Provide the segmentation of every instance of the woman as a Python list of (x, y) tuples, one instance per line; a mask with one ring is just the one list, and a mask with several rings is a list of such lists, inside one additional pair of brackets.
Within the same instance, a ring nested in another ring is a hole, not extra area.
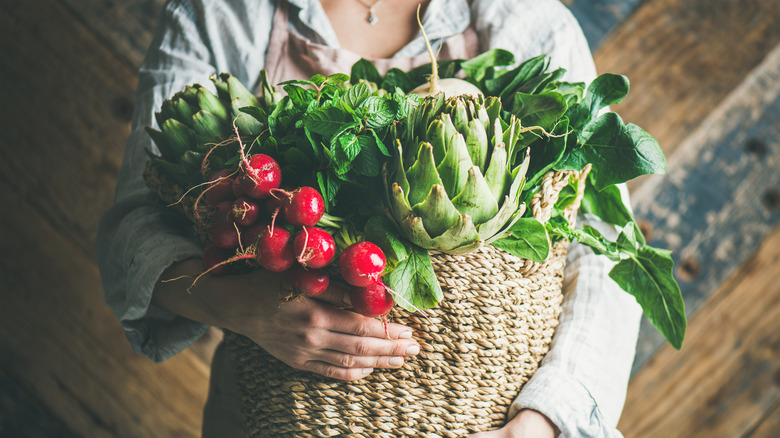
[[(143, 149), (153, 147), (143, 127), (152, 124), (153, 114), (163, 100), (190, 83), (208, 83), (208, 75), (228, 71), (247, 84), (257, 84), (259, 70), (266, 68), (275, 82), (323, 73), (346, 72), (361, 56), (374, 60), (381, 72), (395, 66), (403, 69), (429, 62), (415, 17), (419, 0), (172, 0), (166, 5), (160, 25), (141, 72), (133, 124), (117, 189), (116, 203), (104, 214), (98, 237), (98, 255), (107, 302), (118, 316), (134, 349), (160, 362), (188, 346), (211, 325), (226, 328), (249, 337), (280, 360), (294, 367), (344, 380), (360, 379), (376, 368), (396, 368), (420, 351), (409, 328), (391, 323), (387, 340), (381, 322), (338, 309), (345, 304), (345, 293), (336, 285), (317, 301), (278, 304), (279, 275), (263, 271), (240, 276), (204, 277), (188, 295), (185, 283), (159, 281), (201, 272), (200, 247), (166, 222), (166, 214), (153, 201), (140, 176), (147, 159)], [(635, 302), (607, 278), (608, 263), (581, 247), (572, 246), (566, 271), (564, 311), (550, 352), (513, 404), (507, 425), (500, 430), (476, 434), (479, 438), (511, 436), (620, 436), (615, 428), (623, 404), (641, 313)], [(585, 40), (573, 16), (556, 0), (431, 0), (423, 3), (425, 29), (431, 39), (441, 44), (441, 58), (467, 58), (494, 47), (506, 48), (522, 60), (542, 53), (549, 54), (554, 65), (568, 68), (567, 80), (588, 82), (595, 77), (595, 68)], [(243, 436), (232, 366), (224, 347), (220, 346), (214, 358), (209, 398), (204, 415), (204, 436)]]

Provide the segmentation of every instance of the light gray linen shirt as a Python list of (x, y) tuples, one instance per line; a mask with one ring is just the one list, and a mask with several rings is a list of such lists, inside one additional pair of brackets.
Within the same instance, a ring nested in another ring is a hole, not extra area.
[[(144, 149), (156, 150), (143, 128), (153, 124), (153, 114), (167, 97), (189, 84), (198, 83), (211, 87), (208, 75), (228, 71), (250, 86), (256, 88), (259, 72), (263, 68), (276, 1), (265, 0), (176, 0), (167, 2), (157, 32), (140, 72), (133, 122), (117, 186), (115, 203), (102, 216), (97, 237), (97, 256), (107, 303), (117, 316), (134, 350), (159, 363), (184, 349), (207, 330), (207, 326), (173, 314), (150, 304), (153, 288), (161, 273), (174, 262), (200, 256), (202, 251), (197, 242), (170, 224), (168, 214), (156, 204), (141, 178), (147, 158)], [(624, 400), (634, 354), (641, 311), (633, 298), (606, 277), (611, 263), (576, 244), (571, 246), (565, 277), (563, 311), (553, 342), (537, 373), (527, 382), (511, 408), (511, 417), (521, 408), (534, 408), (550, 418), (566, 437), (621, 437), (616, 428)], [(589, 49), (577, 21), (558, 0), (473, 0), (470, 5), (464, 0), (431, 0), (423, 24), (432, 40), (461, 33), (471, 22), (479, 35), (480, 49), (503, 48), (512, 51), (519, 61), (543, 53), (551, 56), (553, 66), (568, 69), (568, 80), (589, 82), (597, 75)], [(339, 42), (318, 0), (291, 0), (290, 30), (317, 43), (338, 47)], [(412, 56), (425, 52), (423, 40), (419, 36), (395, 56)], [(594, 221), (607, 235), (615, 231)]]

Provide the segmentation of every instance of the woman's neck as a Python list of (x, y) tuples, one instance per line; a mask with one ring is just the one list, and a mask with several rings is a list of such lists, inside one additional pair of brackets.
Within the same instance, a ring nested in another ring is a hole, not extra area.
[[(391, 57), (407, 44), (415, 38), (419, 31), (416, 18), (417, 8), (422, 3), (422, 14), (427, 4), (428, 0), (383, 0), (376, 4), (377, 0), (320, 0), (342, 47), (368, 59), (386, 58)], [(372, 10), (375, 21), (372, 25), (368, 19), (370, 6), (377, 4)]]

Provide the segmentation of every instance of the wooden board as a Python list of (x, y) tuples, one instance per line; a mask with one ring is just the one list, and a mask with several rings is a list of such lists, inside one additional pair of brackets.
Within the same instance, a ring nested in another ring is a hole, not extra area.
[(0, 311), (0, 368), (19, 383), (20, 387), (40, 403), (77, 436), (102, 437), (158, 436), (195, 436), (199, 433), (201, 413), (207, 390), (208, 367), (188, 350), (163, 363), (155, 365), (145, 357), (132, 353), (115, 317), (105, 305), (94, 260), (85, 255), (10, 187), (0, 182), (0, 197), (15, 206), (14, 211), (0, 216), (0, 228), (7, 234), (3, 238), (4, 251), (0, 257), (0, 278), (11, 293), (5, 295)]
[[(722, 282), (755, 251), (758, 246), (780, 220), (780, 103), (780, 43), (730, 96), (704, 120), (697, 130), (684, 141), (670, 160), (670, 169), (666, 176), (652, 178), (634, 193), (635, 214), (651, 232), (651, 245), (672, 249), (677, 266), (677, 275), (685, 301), (688, 315), (694, 315), (697, 309)], [(640, 368), (664, 341), (645, 319), (634, 369)]]
[(619, 428), (626, 437), (747, 437), (751, 431), (763, 431), (758, 436), (777, 436), (777, 419), (769, 414), (776, 413), (780, 397), (780, 332), (777, 328), (780, 320), (780, 227), (776, 227), (761, 245), (760, 250), (720, 287), (691, 319), (686, 343), (680, 352), (665, 346), (632, 380)]
[(597, 49), (608, 34), (631, 14), (642, 2), (642, 0), (563, 0), (562, 2), (568, 6), (578, 21), (592, 50)]
[(780, 3), (776, 0), (645, 0), (637, 10), (602, 42), (595, 54), (596, 64), (600, 72), (627, 74), (631, 83), (631, 92), (624, 102), (613, 107), (627, 121), (640, 125), (657, 138), (667, 153), (672, 153), (682, 141), (764, 58), (780, 41)]

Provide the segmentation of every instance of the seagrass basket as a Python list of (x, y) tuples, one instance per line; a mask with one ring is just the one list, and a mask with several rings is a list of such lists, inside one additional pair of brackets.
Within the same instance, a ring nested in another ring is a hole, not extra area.
[[(546, 262), (536, 263), (522, 259), (491, 246), (484, 246), (467, 255), (455, 256), (432, 252), (433, 265), (445, 297), (437, 308), (426, 310), (426, 316), (411, 314), (396, 306), (388, 315), (390, 321), (410, 326), (421, 347), (419, 356), (407, 360), (403, 368), (388, 370), (376, 369), (366, 378), (352, 382), (341, 381), (294, 369), (271, 356), (249, 339), (231, 332), (226, 333), (225, 341), (229, 346), (235, 369), (247, 429), (252, 437), (463, 437), (473, 433), (497, 428), (505, 424), (509, 407), (523, 385), (535, 372), (551, 341), (561, 308), (563, 271), (566, 255), (567, 242), (558, 242)], [(582, 180), (586, 172), (548, 172), (543, 180), (541, 191), (531, 200), (530, 207), (536, 219), (547, 221), (560, 192), (571, 176)], [(582, 195), (581, 191), (566, 212), (570, 221), (574, 218)]]

